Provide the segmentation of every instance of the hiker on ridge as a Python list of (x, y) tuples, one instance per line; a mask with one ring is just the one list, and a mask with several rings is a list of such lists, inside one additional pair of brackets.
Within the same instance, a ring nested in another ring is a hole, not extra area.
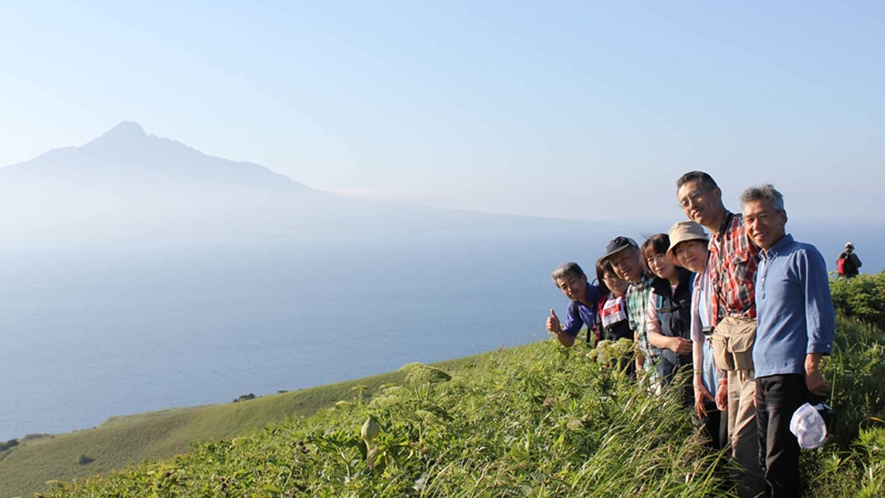
[(859, 269), (862, 265), (862, 263), (854, 251), (854, 247), (852, 243), (848, 242), (845, 247), (845, 249), (839, 256), (837, 260), (837, 269), (838, 275), (847, 279), (853, 278), (859, 274)]
[(599, 259), (600, 263), (610, 263), (617, 277), (630, 283), (626, 296), (628, 322), (634, 336), (634, 341), (638, 348), (636, 356), (636, 364), (637, 376), (643, 371), (648, 375), (653, 389), (658, 389), (657, 375), (655, 367), (660, 355), (660, 350), (648, 342), (647, 331), (647, 314), (646, 310), (651, 292), (651, 284), (653, 276), (649, 275), (641, 261), (640, 248), (633, 239), (621, 235), (611, 240), (606, 247), (606, 253)]
[(711, 231), (708, 265), (712, 291), (711, 316), (714, 327), (713, 337), (714, 355), (718, 367), (727, 371), (728, 407), (728, 432), (732, 450), (732, 457), (741, 467), (737, 480), (739, 497), (755, 497), (767, 491), (759, 464), (759, 446), (757, 436), (755, 400), (755, 372), (753, 364), (753, 347), (756, 329), (755, 280), (759, 258), (759, 248), (751, 242), (747, 236), (742, 216), (728, 211), (723, 204), (721, 190), (709, 174), (699, 171), (690, 171), (677, 180), (677, 198), (687, 217)]
[(598, 287), (589, 283), (586, 275), (579, 265), (573, 262), (568, 262), (558, 267), (551, 273), (551, 277), (556, 285), (570, 301), (567, 312), (565, 326), (563, 327), (554, 309), (550, 309), (550, 315), (546, 321), (546, 329), (553, 334), (564, 347), (573, 347), (577, 335), (585, 324), (588, 329), (588, 334), (592, 334), (591, 329), (596, 325), (598, 304), (601, 297), (600, 291)]
[(622, 338), (633, 340), (633, 333), (629, 326), (625, 296), (628, 288), (629, 283), (619, 278), (609, 262), (600, 261), (596, 263), (597, 279), (603, 296), (600, 301), (598, 317), (598, 335), (597, 340), (606, 340), (617, 341)]
[[(642, 257), (648, 270), (655, 276), (652, 282), (652, 290), (647, 307), (647, 333), (649, 342), (661, 350), (661, 357), (656, 366), (658, 375), (663, 385), (669, 384), (679, 369), (692, 363), (692, 343), (690, 339), (691, 305), (691, 295), (694, 275), (688, 270), (669, 260), (666, 255), (670, 245), (669, 235), (661, 233), (649, 237), (641, 246)], [(691, 392), (686, 385), (684, 403), (690, 407)]]
[(716, 451), (727, 446), (727, 373), (717, 368), (713, 358), (712, 336), (713, 330), (710, 311), (711, 289), (707, 267), (709, 237), (704, 232), (703, 227), (692, 221), (681, 221), (674, 224), (669, 231), (670, 247), (667, 252), (667, 257), (672, 261), (695, 273), (691, 304), (691, 333), (692, 343), (694, 406), (696, 415), (702, 423), (710, 439), (710, 447)]
[(747, 189), (741, 196), (744, 222), (748, 236), (762, 249), (756, 282), (755, 298), (758, 320), (756, 343), (753, 353), (755, 369), (757, 420), (760, 462), (771, 497), (800, 496), (802, 491), (799, 473), (799, 442), (791, 430), (791, 420), (794, 413), (807, 402), (814, 404), (824, 399), (830, 390), (819, 369), (820, 358), (832, 352), (835, 327), (835, 312), (831, 297), (825, 259), (814, 246), (796, 241), (785, 230), (787, 218), (782, 195), (771, 184)]

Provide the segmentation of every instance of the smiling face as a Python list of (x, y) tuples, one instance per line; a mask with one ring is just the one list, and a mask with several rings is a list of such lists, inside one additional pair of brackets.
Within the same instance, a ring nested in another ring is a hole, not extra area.
[(717, 188), (709, 189), (705, 187), (698, 181), (692, 181), (684, 183), (678, 190), (677, 193), (678, 202), (689, 219), (711, 230), (719, 230), (718, 222), (724, 214), (724, 207), (721, 201), (721, 191)]
[(677, 270), (675, 265), (671, 262), (669, 260), (664, 253), (658, 253), (646, 259), (646, 264), (650, 271), (658, 277), (660, 278), (669, 280), (677, 275)]
[(673, 253), (681, 265), (691, 271), (699, 274), (705, 270), (707, 257), (708, 245), (707, 241), (701, 240), (690, 240), (679, 243), (673, 250)]
[(749, 238), (758, 246), (764, 250), (768, 250), (785, 236), (785, 225), (787, 221), (787, 216), (785, 211), (778, 211), (773, 208), (769, 202), (762, 200), (753, 200), (745, 203), (743, 209), (743, 216), (746, 232)]
[(628, 282), (637, 282), (642, 274), (642, 269), (639, 249), (635, 247), (628, 247), (607, 258), (616, 274), (619, 278)]
[(603, 278), (604, 283), (613, 294), (618, 297), (623, 296), (627, 290), (628, 284), (626, 281), (622, 280), (612, 271), (605, 270)]
[(567, 275), (556, 280), (555, 282), (557, 286), (569, 300), (576, 301), (583, 301), (585, 297), (587, 284), (587, 276), (581, 276), (579, 277), (573, 274), (567, 274)]

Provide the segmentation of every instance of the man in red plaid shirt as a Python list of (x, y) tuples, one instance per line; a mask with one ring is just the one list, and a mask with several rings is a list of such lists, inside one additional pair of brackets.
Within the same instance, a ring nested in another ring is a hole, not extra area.
[(692, 171), (677, 179), (677, 198), (687, 217), (711, 231), (708, 265), (712, 287), (711, 322), (716, 327), (713, 334), (714, 356), (718, 367), (727, 371), (728, 405), (728, 432), (734, 460), (743, 468), (738, 480), (738, 491), (740, 496), (754, 497), (768, 492), (759, 463), (759, 448), (756, 431), (755, 394), (755, 375), (752, 357), (752, 349), (755, 339), (756, 318), (755, 299), (755, 280), (759, 259), (759, 249), (747, 237), (742, 216), (728, 211), (723, 204), (719, 187), (710, 175), (704, 172)]

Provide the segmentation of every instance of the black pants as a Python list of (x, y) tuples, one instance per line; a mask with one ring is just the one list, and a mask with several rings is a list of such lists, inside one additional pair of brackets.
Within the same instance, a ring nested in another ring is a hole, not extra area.
[(709, 447), (714, 450), (719, 450), (727, 446), (728, 442), (727, 425), (727, 412), (720, 412), (715, 403), (705, 399), (704, 404), (707, 415), (699, 420), (703, 425), (705, 432), (710, 437)]
[(797, 439), (790, 431), (789, 427), (793, 413), (809, 398), (804, 376), (796, 374), (768, 376), (756, 379), (756, 415), (759, 446), (759, 459), (771, 498), (790, 497), (798, 497), (801, 493), (801, 483), (799, 477), (799, 447)]

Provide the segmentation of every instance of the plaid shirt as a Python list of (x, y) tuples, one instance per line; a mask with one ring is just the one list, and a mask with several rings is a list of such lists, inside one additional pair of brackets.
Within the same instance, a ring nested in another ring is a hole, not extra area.
[(653, 277), (643, 274), (637, 283), (631, 283), (626, 293), (627, 314), (630, 328), (638, 335), (638, 346), (645, 358), (643, 369), (647, 372), (655, 372), (655, 363), (659, 360), (660, 350), (649, 343), (647, 333), (647, 308), (652, 290), (651, 284)]
[(711, 312), (713, 324), (717, 324), (722, 318), (734, 315), (756, 318), (755, 297), (755, 278), (760, 258), (760, 249), (750, 241), (746, 233), (742, 216), (727, 211), (719, 233), (711, 237), (709, 244), (709, 255), (708, 264), (712, 293)]

